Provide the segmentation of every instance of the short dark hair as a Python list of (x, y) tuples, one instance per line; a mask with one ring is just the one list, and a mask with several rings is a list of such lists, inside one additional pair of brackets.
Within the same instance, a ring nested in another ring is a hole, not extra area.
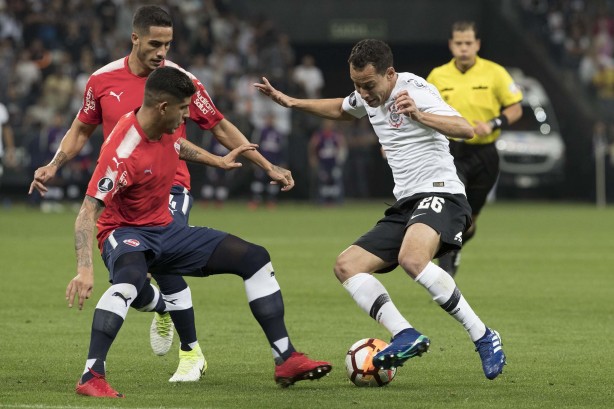
[(170, 15), (165, 10), (158, 6), (152, 5), (148, 5), (146, 6), (142, 6), (138, 8), (134, 15), (132, 25), (134, 32), (141, 33), (148, 32), (151, 27), (173, 27)]
[(156, 69), (149, 75), (145, 85), (145, 92), (143, 105), (148, 106), (152, 106), (161, 101), (166, 100), (170, 97), (175, 99), (175, 101), (179, 101), (187, 97), (191, 97), (196, 91), (196, 88), (189, 76), (185, 72), (173, 67), (161, 67)]
[(374, 66), (378, 74), (384, 74), (388, 68), (393, 66), (393, 55), (389, 45), (380, 40), (372, 39), (364, 39), (355, 44), (351, 51), (348, 61), (354, 68), (361, 70), (370, 64)]
[(456, 32), (473, 31), (476, 39), (480, 39), (479, 34), (478, 28), (475, 22), (471, 21), (458, 21), (454, 23), (453, 22), (450, 33), (450, 39), (454, 38), (453, 37), (454, 32)]

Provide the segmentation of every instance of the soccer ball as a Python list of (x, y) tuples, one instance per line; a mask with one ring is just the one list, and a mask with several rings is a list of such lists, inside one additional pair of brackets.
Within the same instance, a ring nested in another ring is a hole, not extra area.
[(396, 368), (387, 370), (375, 368), (372, 361), (374, 355), (388, 346), (387, 342), (374, 338), (365, 338), (354, 343), (347, 352), (345, 361), (348, 378), (357, 386), (383, 386), (388, 384), (394, 379), (396, 372)]

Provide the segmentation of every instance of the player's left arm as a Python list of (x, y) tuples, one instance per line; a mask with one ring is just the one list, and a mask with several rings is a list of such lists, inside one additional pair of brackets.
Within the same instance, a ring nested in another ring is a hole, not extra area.
[(191, 162), (217, 167), (222, 169), (229, 170), (243, 166), (240, 162), (236, 162), (237, 157), (249, 151), (255, 151), (258, 145), (250, 143), (247, 141), (229, 152), (226, 156), (217, 156), (198, 146), (182, 138), (179, 140), (180, 148), (180, 159)]
[(93, 290), (94, 281), (93, 258), (93, 248), (92, 244), (95, 234), (96, 222), (105, 205), (99, 200), (91, 196), (86, 195), (76, 220), (75, 223), (75, 248), (77, 263), (77, 274), (69, 283), (66, 289), (66, 299), (70, 308), (72, 308), (75, 296), (78, 296), (78, 306), (80, 310), (83, 308), (84, 301), (90, 297)]
[(473, 137), (473, 129), (469, 123), (462, 116), (452, 116), (437, 114), (429, 112), (421, 111), (416, 104), (415, 100), (410, 96), (408, 90), (404, 90), (395, 96), (395, 103), (398, 113), (404, 114), (413, 120), (431, 128), (446, 136), (461, 139), (469, 139)]
[[(290, 171), (279, 166), (273, 164), (265, 158), (261, 153), (256, 150), (248, 150), (243, 152), (243, 156), (267, 172), (268, 176), (272, 179), (272, 183), (282, 185), (281, 191), (288, 191), (294, 187), (294, 181)], [(210, 130), (218, 141), (228, 149), (233, 149), (243, 144), (250, 143), (243, 134), (236, 126), (226, 119), (223, 119)]]

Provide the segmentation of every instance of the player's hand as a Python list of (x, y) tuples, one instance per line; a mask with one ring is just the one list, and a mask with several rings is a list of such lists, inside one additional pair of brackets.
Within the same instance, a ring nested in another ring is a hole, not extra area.
[(273, 167), (267, 172), (268, 176), (272, 179), (271, 184), (278, 184), (282, 185), (281, 190), (284, 191), (288, 191), (292, 189), (295, 184), (294, 180), (290, 171), (277, 165), (273, 165)]
[(46, 196), (45, 195), (48, 190), (44, 184), (54, 177), (57, 171), (57, 166), (47, 165), (46, 166), (40, 167), (34, 172), (34, 178), (30, 186), (28, 194), (32, 194), (34, 189), (38, 190), (41, 196)]
[(227, 170), (235, 169), (242, 166), (242, 163), (236, 161), (237, 157), (247, 151), (254, 150), (259, 147), (257, 144), (249, 143), (247, 144), (243, 144), (229, 152), (226, 156), (222, 157), (221, 160), (220, 168)]
[(66, 298), (69, 308), (73, 307), (75, 296), (78, 296), (78, 304), (79, 310), (82, 310), (85, 300), (91, 296), (93, 290), (94, 278), (93, 270), (91, 268), (83, 272), (79, 272), (68, 284), (66, 291)]
[(488, 123), (480, 121), (474, 121), (474, 133), (480, 137), (486, 136), (492, 133), (492, 126)]
[(405, 89), (395, 96), (395, 105), (398, 113), (403, 114), (411, 118), (412, 120), (420, 122), (422, 115), (421, 111), (417, 107), (415, 101), (410, 96), (408, 92)]
[(291, 98), (274, 88), (267, 79), (266, 77), (262, 77), (263, 83), (255, 83), (253, 84), (260, 92), (266, 96), (270, 97), (273, 101), (286, 108), (290, 107), (290, 102)]

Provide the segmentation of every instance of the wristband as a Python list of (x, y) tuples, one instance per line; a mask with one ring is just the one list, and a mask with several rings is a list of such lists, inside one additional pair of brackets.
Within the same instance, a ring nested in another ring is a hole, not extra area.
[(509, 122), (507, 118), (504, 114), (499, 115), (499, 116), (492, 119), (488, 122), (492, 129), (492, 131), (506, 127), (509, 123)]

